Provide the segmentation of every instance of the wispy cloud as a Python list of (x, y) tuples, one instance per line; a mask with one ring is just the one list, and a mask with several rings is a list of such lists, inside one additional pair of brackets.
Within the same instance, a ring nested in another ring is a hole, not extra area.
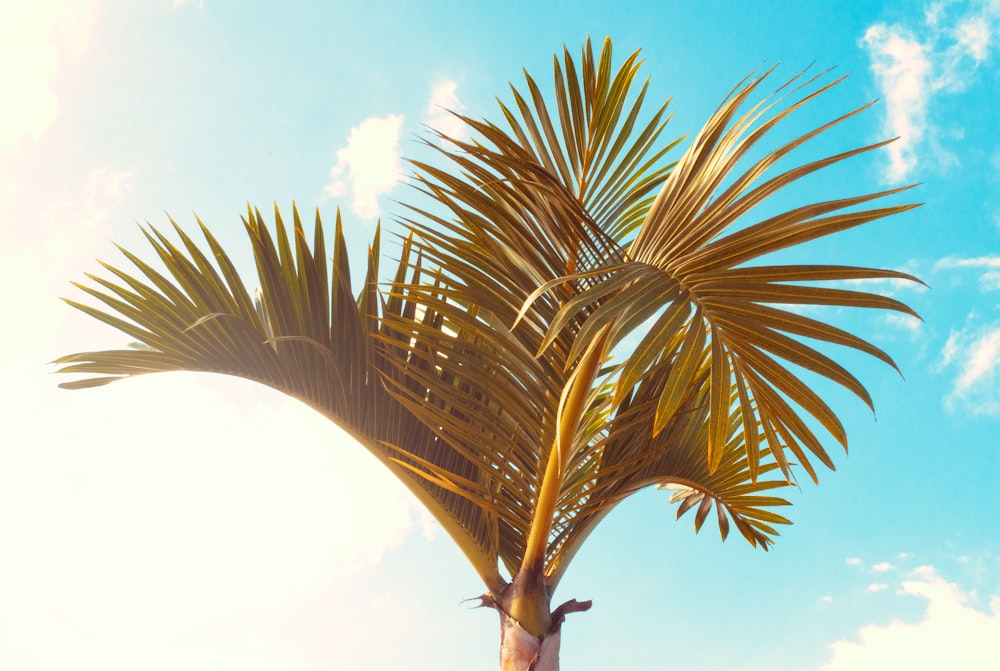
[(911, 573), (909, 580), (903, 582), (900, 594), (920, 597), (928, 601), (923, 619), (914, 623), (907, 623), (897, 619), (884, 626), (868, 625), (858, 631), (856, 640), (841, 640), (831, 645), (832, 657), (818, 671), (881, 671), (885, 669), (906, 669), (912, 671), (961, 668), (965, 671), (990, 671), (996, 666), (996, 641), (1000, 639), (1000, 594), (992, 598), (990, 612), (983, 612), (967, 605), (968, 597), (957, 585), (943, 580), (932, 567), (924, 566)]
[(882, 591), (888, 588), (888, 585), (884, 583), (873, 583), (868, 585), (867, 591), (872, 592), (877, 592)]
[(964, 268), (981, 268), (1000, 269), (1000, 256), (990, 255), (985, 256), (966, 258), (950, 256), (939, 260), (935, 263), (934, 270)]
[(369, 117), (351, 130), (346, 145), (336, 152), (337, 163), (331, 168), (329, 184), (324, 188), (324, 195), (337, 198), (349, 192), (351, 196), (351, 210), (357, 216), (366, 219), (373, 219), (379, 216), (379, 197), (390, 192), (402, 179), (401, 156), (399, 146), (400, 133), (404, 119), (403, 115), (395, 114), (384, 117)]
[[(980, 314), (980, 310), (973, 310), (967, 317), (963, 328), (953, 328), (941, 350), (937, 371), (953, 371), (954, 377), (949, 393), (945, 398), (945, 407), (951, 411), (962, 409), (981, 415), (1000, 416), (1000, 321)], [(975, 257), (950, 256), (938, 260), (932, 269), (937, 273), (949, 273), (960, 282), (968, 281), (968, 275), (975, 274), (978, 287), (981, 292), (1000, 292), (1000, 255), (984, 255)]]
[(945, 270), (965, 270), (970, 269), (983, 271), (979, 277), (978, 282), (980, 289), (984, 291), (993, 291), (1000, 290), (1000, 256), (994, 255), (988, 255), (977, 257), (965, 258), (948, 256), (938, 261), (934, 267), (934, 272)]
[(952, 331), (942, 350), (938, 370), (953, 369), (957, 371), (951, 390), (945, 400), (946, 407), (952, 411), (962, 407), (975, 414), (1000, 416), (1000, 380), (997, 373), (1000, 368), (1000, 324), (994, 323), (983, 326), (969, 326), (957, 331)]
[(859, 566), (862, 564), (862, 560), (856, 557), (846, 558), (845, 563), (852, 566)]
[[(929, 108), (937, 95), (963, 92), (973, 83), (978, 67), (989, 58), (1000, 23), (1000, 4), (991, 1), (969, 3), (931, 3), (925, 10), (922, 22), (898, 23), (877, 23), (868, 28), (860, 42), (869, 55), (872, 72), (885, 100), (884, 132), (901, 138), (888, 148), (889, 164), (886, 174), (887, 181), (895, 183), (909, 179), (917, 168), (920, 153), (937, 142), (935, 125), (929, 121)], [(936, 159), (952, 163), (955, 158), (938, 147)]]
[(434, 85), (426, 109), (426, 123), (432, 129), (446, 136), (460, 140), (467, 138), (467, 127), (465, 123), (450, 112), (461, 112), (465, 107), (458, 98), (457, 93), (458, 84), (450, 79)]
[(993, 29), (987, 15), (965, 17), (955, 28), (956, 47), (959, 52), (964, 52), (978, 64), (986, 60), (991, 45)]
[(931, 69), (927, 46), (923, 44), (908, 30), (902, 27), (877, 24), (868, 29), (863, 39), (863, 44), (869, 52), (872, 69), (886, 102), (886, 133), (901, 138), (888, 147), (890, 163), (886, 178), (892, 182), (903, 181), (916, 165), (916, 148), (923, 139), (926, 127), (926, 107)]
[(920, 333), (924, 326), (924, 322), (917, 318), (907, 314), (888, 313), (882, 316), (883, 321), (887, 326), (899, 329), (908, 333), (911, 337), (915, 338)]
[(890, 570), (894, 568), (892, 564), (888, 562), (882, 562), (875, 564), (871, 567), (873, 571), (878, 572), (885, 572)]

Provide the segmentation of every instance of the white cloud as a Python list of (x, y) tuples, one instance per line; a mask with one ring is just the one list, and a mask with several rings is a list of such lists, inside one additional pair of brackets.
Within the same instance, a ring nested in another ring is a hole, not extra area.
[(204, 0), (173, 0), (172, 4), (172, 8), (175, 10), (185, 6), (192, 5), (200, 9), (204, 8)]
[[(952, 368), (956, 373), (951, 390), (945, 399), (945, 405), (950, 411), (962, 408), (977, 414), (1000, 416), (1000, 392), (998, 388), (1000, 364), (1000, 322), (984, 323), (978, 314), (974, 312), (969, 315), (966, 326), (957, 330), (953, 329), (943, 347), (937, 369), (941, 371)], [(945, 257), (935, 262), (934, 271), (978, 271), (977, 283), (982, 292), (1000, 291), (1000, 255), (984, 255), (976, 257)]]
[[(928, 109), (935, 96), (945, 93), (958, 93), (970, 87), (978, 67), (989, 57), (1000, 22), (1000, 4), (982, 2), (958, 5), (962, 13), (956, 16), (947, 2), (936, 2), (925, 7), (923, 25), (877, 23), (868, 28), (860, 42), (869, 54), (873, 74), (885, 100), (884, 133), (901, 138), (888, 147), (889, 164), (886, 175), (887, 181), (896, 183), (909, 179), (918, 167), (919, 154), (930, 147), (939, 162), (952, 163), (958, 159), (939, 146), (936, 126), (928, 120)], [(953, 133), (962, 136), (962, 129), (955, 129)]]
[(59, 115), (59, 101), (53, 83), (62, 61), (85, 51), (96, 13), (97, 2), (74, 0), (36, 0), (32, 2), (12, 2), (0, 4), (0, 79), (4, 84), (4, 104), (0, 110), (0, 155), (14, 147), (19, 140), (26, 137), (36, 137), (51, 125)]
[(855, 557), (845, 559), (846, 564), (853, 566), (858, 566), (862, 564), (862, 559)]
[(943, 348), (938, 369), (957, 368), (957, 373), (950, 392), (944, 402), (950, 411), (960, 407), (977, 414), (997, 416), (1000, 412), (1000, 379), (997, 373), (1000, 368), (1000, 323), (985, 326), (969, 326), (959, 331), (952, 331)]
[[(945, 399), (945, 407), (952, 411), (962, 408), (974, 414), (1000, 416), (1000, 322), (987, 322), (975, 311), (968, 316), (966, 325), (960, 329), (953, 329), (942, 348), (937, 371), (951, 370), (955, 373), (952, 387)], [(934, 265), (934, 272), (974, 272), (978, 274), (977, 283), (981, 292), (1000, 291), (1000, 255), (984, 255), (975, 257), (961, 257), (951, 256), (940, 259)]]
[(974, 340), (969, 349), (966, 364), (958, 381), (957, 390), (961, 392), (965, 392), (988, 375), (992, 377), (993, 370), (1000, 362), (1000, 328), (993, 328)]
[(990, 255), (970, 258), (948, 257), (939, 260), (934, 267), (934, 271), (947, 270), (954, 270), (975, 269), (983, 271), (978, 280), (979, 288), (984, 291), (995, 291), (1000, 290), (1000, 256)]
[[(346, 145), (335, 153), (337, 160), (331, 169), (329, 181), (322, 196), (336, 198), (350, 194), (352, 212), (360, 218), (371, 219), (380, 216), (379, 197), (391, 192), (404, 178), (399, 145), (404, 116), (400, 114), (392, 114), (385, 117), (369, 117), (351, 130)], [(425, 110), (425, 123), (432, 129), (456, 139), (465, 139), (467, 135), (465, 124), (447, 110), (459, 111), (465, 108), (457, 96), (457, 82), (445, 80), (432, 87)]]
[(336, 152), (337, 162), (331, 169), (331, 180), (324, 190), (324, 195), (336, 198), (351, 192), (351, 211), (360, 218), (373, 219), (379, 216), (378, 197), (388, 193), (401, 181), (402, 173), (399, 139), (404, 117), (398, 114), (380, 118), (374, 117), (367, 118), (351, 130), (346, 146)]
[(1000, 290), (1000, 268), (995, 269), (991, 269), (981, 275), (979, 279), (979, 285), (981, 290), (986, 291), (995, 291)]
[(985, 60), (988, 56), (991, 39), (991, 28), (985, 16), (972, 16), (961, 21), (955, 28), (956, 45), (975, 60), (978, 64)]
[(877, 23), (866, 31), (863, 41), (872, 61), (872, 70), (885, 99), (886, 113), (885, 131), (889, 134), (900, 138), (888, 147), (890, 165), (887, 174), (888, 180), (892, 182), (904, 181), (916, 165), (916, 148), (923, 138), (926, 125), (926, 105), (928, 94), (928, 81), (931, 71), (931, 64), (927, 53), (929, 49), (904, 28)]
[(429, 127), (438, 132), (454, 139), (463, 140), (467, 138), (467, 127), (465, 123), (450, 112), (461, 112), (465, 107), (457, 97), (457, 82), (446, 80), (436, 85), (432, 90), (426, 109), (426, 122)]
[(918, 334), (923, 327), (923, 322), (919, 319), (911, 315), (905, 314), (890, 313), (882, 316), (884, 321), (887, 325), (907, 331), (912, 335)]
[(960, 336), (960, 332), (952, 331), (946, 341), (941, 353), (941, 359), (938, 364), (938, 370), (945, 368), (955, 362), (959, 355), (959, 348), (958, 343)]
[(890, 570), (894, 568), (892, 564), (888, 562), (880, 562), (872, 566), (872, 570), (876, 572), (885, 572)]
[(984, 256), (968, 258), (954, 257), (949, 256), (939, 260), (935, 263), (934, 270), (965, 268), (977, 268), (1000, 269), (1000, 256)]
[(867, 591), (872, 592), (877, 592), (882, 591), (888, 588), (888, 585), (884, 583), (873, 583), (868, 585)]
[(938, 671), (942, 669), (962, 669), (966, 671), (991, 671), (996, 667), (997, 643), (1000, 638), (1000, 596), (995, 596), (991, 603), (991, 613), (982, 612), (967, 605), (968, 596), (955, 584), (947, 582), (938, 576), (932, 567), (924, 566), (911, 573), (912, 579), (902, 583), (900, 594), (916, 596), (927, 599), (927, 608), (922, 619), (914, 624), (895, 620), (885, 626), (869, 625), (859, 630), (856, 640), (841, 640), (831, 645), (832, 657), (818, 671), (882, 671), (886, 669), (905, 669), (909, 671)]

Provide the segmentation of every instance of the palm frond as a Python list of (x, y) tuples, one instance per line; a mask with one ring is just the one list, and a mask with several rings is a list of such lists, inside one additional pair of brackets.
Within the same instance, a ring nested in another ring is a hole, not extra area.
[[(766, 98), (738, 117), (753, 92), (767, 79), (771, 72), (744, 82), (714, 113), (670, 175), (628, 247), (627, 260), (611, 268), (587, 289), (591, 296), (603, 302), (580, 329), (585, 334), (613, 327), (615, 345), (633, 332), (645, 319), (660, 315), (622, 366), (614, 403), (621, 403), (637, 380), (652, 367), (669, 363), (679, 376), (664, 386), (654, 429), (659, 432), (669, 420), (690, 377), (691, 353), (702, 351), (695, 341), (677, 336), (681, 330), (707, 338), (710, 350), (708, 461), (713, 470), (722, 463), (734, 402), (742, 415), (765, 428), (761, 433), (749, 431), (745, 443), (753, 478), (762, 448), (770, 451), (788, 478), (784, 449), (790, 451), (815, 481), (809, 453), (829, 467), (833, 463), (794, 405), (816, 420), (846, 449), (846, 434), (831, 409), (779, 359), (842, 385), (871, 407), (873, 402), (863, 385), (848, 370), (801, 339), (811, 339), (858, 349), (896, 367), (890, 356), (867, 342), (832, 325), (783, 309), (782, 304), (889, 309), (917, 316), (907, 305), (886, 296), (815, 284), (856, 279), (899, 279), (920, 282), (904, 272), (833, 265), (744, 265), (760, 257), (917, 207), (913, 204), (857, 209), (872, 201), (896, 195), (910, 187), (805, 205), (746, 225), (756, 206), (805, 176), (849, 158), (884, 146), (881, 142), (806, 163), (771, 176), (772, 168), (793, 150), (868, 107), (861, 107), (774, 149), (744, 168), (745, 157), (778, 124), (840, 82), (842, 78), (817, 87), (779, 110), (780, 102), (816, 83), (822, 75), (785, 94), (802, 77), (801, 73), (778, 89), (779, 98)], [(578, 303), (566, 302), (547, 336), (578, 315)]]
[[(595, 443), (585, 483), (570, 483), (564, 496), (566, 503), (559, 511), (554, 542), (549, 547), (549, 584), (557, 584), (577, 551), (596, 525), (624, 499), (650, 486), (677, 489), (670, 502), (681, 502), (677, 512), (678, 519), (694, 505), (700, 505), (694, 527), (699, 531), (712, 505), (716, 506), (716, 516), (723, 539), (728, 535), (730, 521), (751, 545), (767, 550), (778, 534), (775, 525), (790, 523), (771, 508), (788, 505), (788, 500), (768, 494), (773, 490), (791, 486), (786, 478), (766, 477), (779, 469), (779, 464), (766, 449), (758, 457), (764, 463), (752, 463), (746, 451), (744, 426), (754, 431), (762, 430), (755, 420), (744, 422), (737, 406), (727, 426), (726, 448), (718, 467), (712, 470), (704, 457), (710, 414), (709, 389), (710, 344), (702, 340), (692, 379), (685, 387), (677, 408), (663, 428), (654, 434), (655, 410), (664, 388), (678, 374), (668, 365), (652, 368), (630, 391), (617, 408), (608, 431)], [(607, 382), (606, 394), (612, 394), (613, 379)]]
[(216, 239), (201, 224), (206, 250), (174, 226), (180, 246), (153, 228), (145, 233), (165, 273), (123, 250), (136, 269), (128, 273), (106, 264), (111, 280), (94, 276), (81, 289), (104, 307), (69, 303), (140, 341), (138, 348), (76, 354), (58, 359), (62, 372), (91, 375), (62, 385), (79, 389), (156, 371), (195, 370), (236, 375), (269, 385), (306, 402), (350, 432), (417, 495), (461, 547), (494, 595), (506, 588), (499, 564), (515, 577), (534, 570), (552, 590), (595, 525), (623, 499), (649, 486), (674, 486), (678, 517), (693, 509), (696, 532), (713, 511), (724, 539), (733, 525), (750, 544), (767, 549), (786, 519), (773, 509), (788, 504), (773, 491), (792, 484), (795, 464), (816, 480), (814, 461), (835, 466), (814, 429), (819, 426), (846, 447), (846, 431), (830, 406), (800, 376), (801, 370), (835, 381), (872, 406), (868, 391), (848, 370), (813, 345), (817, 342), (858, 350), (896, 367), (889, 355), (856, 335), (787, 307), (797, 305), (872, 308), (914, 313), (895, 299), (829, 284), (850, 279), (916, 279), (902, 272), (837, 265), (755, 265), (760, 257), (904, 211), (914, 205), (872, 206), (904, 189), (824, 201), (760, 218), (755, 208), (805, 176), (885, 145), (881, 142), (777, 171), (785, 156), (864, 109), (849, 112), (750, 161), (772, 130), (839, 82), (799, 75), (756, 104), (749, 101), (771, 72), (742, 81), (711, 117), (678, 163), (666, 164), (666, 103), (645, 117), (646, 82), (637, 86), (638, 53), (614, 69), (609, 39), (596, 56), (588, 39), (577, 62), (566, 49), (554, 59), (553, 105), (532, 76), (500, 110), (507, 127), (461, 116), (474, 138), (465, 142), (439, 135), (439, 163), (415, 162), (417, 191), (434, 205), (412, 205), (393, 278), (379, 288), (380, 233), (375, 232), (363, 287), (354, 292), (339, 214), (330, 268), (319, 215), (311, 242), (296, 211), (290, 235), (276, 210), (273, 234), (253, 209), (244, 221), (252, 245), (260, 289), (253, 297)]
[[(166, 270), (165, 276), (130, 252), (123, 252), (139, 271), (134, 275), (105, 264), (117, 281), (90, 277), (99, 288), (80, 286), (87, 293), (106, 305), (104, 310), (74, 301), (67, 302), (141, 342), (141, 348), (81, 353), (59, 358), (60, 372), (97, 375), (61, 384), (67, 388), (92, 387), (140, 374), (167, 371), (205, 371), (241, 377), (265, 384), (307, 403), (348, 431), (411, 489), (460, 546), (488, 585), (498, 589), (503, 583), (497, 571), (497, 539), (490, 532), (484, 509), (451, 487), (414, 474), (415, 464), (430, 460), (447, 471), (451, 479), (477, 479), (481, 473), (477, 464), (438, 439), (434, 431), (411, 414), (382, 384), (383, 370), (394, 380), (380, 343), (399, 343), (403, 336), (382, 326), (385, 314), (414, 315), (415, 306), (398, 298), (383, 305), (377, 287), (379, 235), (372, 246), (363, 289), (354, 297), (342, 227), (338, 213), (332, 271), (328, 274), (323, 228), (318, 213), (311, 245), (296, 210), (290, 236), (276, 208), (273, 234), (258, 211), (249, 210), (244, 225), (252, 245), (260, 285), (259, 300), (254, 301), (218, 241), (199, 221), (208, 249), (204, 252), (174, 223), (174, 227), (183, 244), (179, 248), (154, 228), (146, 236)], [(410, 266), (407, 244), (395, 280), (401, 283)]]
[[(646, 88), (630, 98), (638, 63), (635, 53), (616, 71), (611, 70), (611, 45), (607, 41), (596, 59), (589, 41), (584, 47), (579, 71), (567, 51), (555, 65), (558, 128), (535, 81), (526, 75), (528, 95), (514, 91), (515, 109), (500, 106), (510, 130), (463, 116), (476, 140), (463, 142), (447, 138), (440, 150), (450, 167), (416, 163), (419, 190), (450, 212), (450, 218), (417, 208), (408, 224), (415, 233), (414, 246), (427, 264), (441, 269), (432, 280), (401, 286), (399, 298), (421, 306), (439, 322), (386, 321), (394, 331), (405, 332), (412, 341), (406, 356), (393, 357), (402, 379), (419, 378), (422, 388), (409, 392), (389, 385), (402, 401), (460, 452), (482, 454), (484, 467), (497, 484), (481, 505), (496, 506), (495, 496), (505, 501), (510, 518), (526, 522), (510, 532), (518, 540), (505, 564), (520, 566), (543, 492), (558, 492), (562, 478), (572, 475), (562, 465), (547, 483), (545, 475), (565, 412), (560, 404), (573, 380), (572, 358), (585, 341), (578, 336), (583, 317), (572, 315), (555, 334), (550, 326), (564, 303), (578, 297), (596, 280), (585, 273), (623, 260), (622, 237), (640, 221), (633, 214), (648, 207), (670, 169), (661, 159), (667, 148), (654, 149), (665, 122), (665, 105), (641, 126), (638, 122)], [(592, 441), (570, 430), (575, 437), (559, 464), (577, 463)], [(536, 287), (577, 272), (534, 302), (519, 316), (521, 307)], [(454, 408), (461, 419), (445, 422), (439, 419), (444, 408)], [(589, 299), (581, 305), (582, 315), (596, 308)]]

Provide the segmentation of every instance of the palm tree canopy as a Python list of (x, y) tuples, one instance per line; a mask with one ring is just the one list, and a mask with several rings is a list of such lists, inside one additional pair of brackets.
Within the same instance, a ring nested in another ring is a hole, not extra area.
[(437, 207), (411, 207), (398, 261), (389, 281), (379, 285), (380, 233), (370, 247), (363, 286), (354, 291), (341, 222), (337, 217), (331, 267), (318, 212), (311, 241), (296, 210), (290, 232), (276, 209), (273, 231), (259, 212), (250, 208), (244, 221), (256, 262), (259, 295), (252, 296), (228, 256), (203, 224), (201, 246), (174, 224), (179, 245), (153, 228), (146, 235), (166, 273), (124, 251), (135, 271), (104, 265), (112, 279), (93, 276), (82, 289), (104, 306), (67, 301), (140, 342), (136, 348), (74, 354), (57, 360), (62, 372), (92, 375), (61, 386), (78, 389), (155, 371), (214, 371), (255, 380), (301, 399), (350, 432), (412, 490), (456, 541), (494, 594), (525, 566), (538, 564), (552, 590), (589, 532), (619, 501), (650, 485), (673, 486), (678, 517), (693, 508), (698, 530), (713, 510), (723, 539), (733, 525), (749, 543), (767, 549), (787, 519), (773, 510), (788, 503), (773, 491), (790, 485), (795, 464), (816, 481), (815, 461), (835, 467), (816, 432), (819, 427), (846, 448), (846, 433), (835, 413), (791, 367), (832, 380), (872, 406), (868, 392), (848, 370), (810, 344), (816, 341), (853, 348), (895, 365), (886, 353), (853, 334), (802, 313), (799, 305), (880, 308), (914, 314), (907, 306), (884, 296), (832, 286), (830, 282), (865, 279), (917, 279), (900, 272), (838, 265), (782, 265), (758, 263), (760, 257), (909, 209), (915, 205), (869, 205), (903, 189), (828, 200), (757, 218), (756, 207), (804, 176), (886, 144), (880, 142), (789, 168), (779, 167), (787, 154), (867, 107), (852, 111), (766, 153), (758, 147), (774, 127), (842, 81), (799, 74), (754, 104), (752, 100), (773, 72), (747, 78), (730, 93), (675, 164), (664, 159), (677, 142), (663, 141), (668, 105), (644, 112), (648, 81), (637, 84), (638, 52), (614, 70), (610, 40), (596, 53), (587, 41), (577, 62), (567, 50), (555, 58), (552, 100), (527, 73), (525, 90), (512, 89), (513, 105), (500, 105), (504, 126), (462, 116), (474, 139), (438, 138), (439, 163), (414, 163), (419, 191)]

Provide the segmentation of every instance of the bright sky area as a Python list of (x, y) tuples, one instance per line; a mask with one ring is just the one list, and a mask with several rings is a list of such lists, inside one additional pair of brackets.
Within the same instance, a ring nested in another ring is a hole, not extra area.
[(521, 81), (521, 66), (548, 82), (553, 52), (611, 35), (619, 58), (641, 47), (653, 103), (673, 97), (669, 138), (693, 132), (745, 73), (778, 62), (787, 76), (810, 64), (853, 74), (804, 121), (818, 123), (878, 97), (879, 105), (836, 131), (823, 147), (834, 152), (900, 134), (892, 148), (806, 184), (790, 198), (816, 201), (916, 181), (923, 208), (811, 248), (815, 259), (906, 269), (931, 285), (878, 287), (916, 307), (924, 322), (868, 313), (832, 317), (893, 353), (906, 379), (880, 363), (843, 356), (876, 399), (877, 422), (857, 400), (826, 386), (851, 435), (850, 456), (838, 455), (838, 470), (792, 493), (791, 526), (768, 555), (706, 527), (696, 536), (687, 517), (677, 523), (665, 492), (648, 491), (621, 506), (590, 539), (560, 587), (560, 598), (594, 599), (593, 611), (572, 616), (563, 629), (563, 667), (574, 671), (663, 668), (743, 671), (994, 670), (1000, 657), (1000, 256), (1000, 1), (988, 2), (529, 2), (354, 2), (257, 4), (245, 2), (35, 0), (0, 7), (0, 197), (3, 402), (0, 411), (0, 668), (15, 671), (422, 669), (440, 671), (496, 668), (498, 624), (494, 612), (470, 608), (483, 587), (444, 533), (366, 453), (313, 411), (251, 383), (196, 375), (159, 375), (81, 392), (61, 391), (46, 362), (69, 352), (119, 347), (128, 340), (58, 302), (103, 259), (123, 264), (111, 241), (145, 250), (137, 222), (165, 226), (167, 212), (190, 231), (200, 215), (249, 272), (251, 264), (238, 217), (245, 205), (318, 208), (329, 221), (340, 205), (357, 265), (380, 217), (389, 231), (410, 189), (402, 156), (422, 156), (426, 126), (455, 132), (442, 107), (497, 119), (494, 95), (509, 100), (507, 81)]

